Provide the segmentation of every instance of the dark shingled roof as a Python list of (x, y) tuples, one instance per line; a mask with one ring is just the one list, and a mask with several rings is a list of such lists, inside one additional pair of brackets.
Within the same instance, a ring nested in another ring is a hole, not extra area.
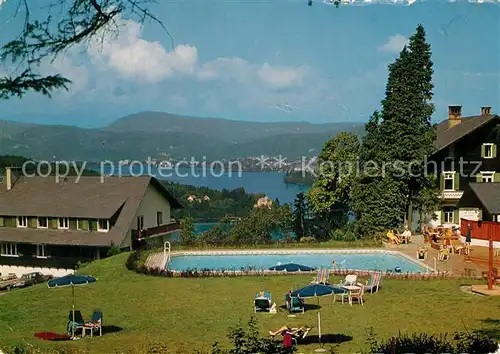
[(121, 208), (118, 219), (108, 233), (83, 231), (61, 230), (50, 230), (11, 228), (0, 229), (0, 241), (14, 241), (18, 242), (98, 246), (108, 246), (112, 243), (117, 245), (121, 244), (130, 228), (137, 211), (149, 185), (153, 185), (169, 202), (172, 208), (182, 208), (180, 204), (165, 188), (160, 182), (150, 176), (136, 177), (106, 177), (101, 181), (101, 176), (69, 177), (63, 182), (56, 183), (54, 177), (30, 177), (22, 176), (17, 179), (13, 178), (13, 186), (11, 190), (7, 191), (4, 185), (0, 185), (0, 215), (9, 216), (35, 216), (109, 219)]
[(471, 182), (470, 186), (472, 190), (479, 200), (485, 209), (491, 214), (500, 214), (500, 182), (487, 182), (489, 183)]
[(480, 115), (478, 116), (464, 117), (461, 119), (461, 123), (457, 125), (450, 129), (448, 127), (448, 120), (444, 120), (437, 125), (437, 138), (434, 144), (436, 151), (437, 152), (441, 150), (482, 126), (495, 119), (499, 119), (499, 115)]

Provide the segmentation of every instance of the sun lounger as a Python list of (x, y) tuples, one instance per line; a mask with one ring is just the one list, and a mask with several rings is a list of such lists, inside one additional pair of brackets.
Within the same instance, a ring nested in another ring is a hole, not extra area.
[(311, 283), (312, 284), (328, 284), (329, 278), (329, 270), (326, 268), (322, 268), (318, 270), (318, 272), (316, 276)]
[(87, 330), (91, 332), (90, 333), (91, 337), (92, 337), (94, 333), (98, 332), (101, 337), (102, 335), (102, 320), (103, 316), (101, 311), (94, 311), (91, 318), (90, 322), (84, 324), (77, 327), (77, 329), (81, 329), (82, 331), (82, 336), (85, 336)]
[(67, 326), (67, 333), (72, 333), (76, 328), (85, 324), (85, 322), (81, 313), (79, 310), (75, 310), (74, 313), (74, 321), (73, 318), (73, 312), (71, 311), (69, 312)]
[(296, 312), (300, 312), (304, 313), (305, 310), (303, 301), (299, 298), (295, 297), (291, 297), (288, 303), (287, 304), (288, 309), (290, 313)]
[(304, 329), (300, 329), (296, 331), (290, 332), (286, 332), (289, 333), (292, 337), (292, 338), (296, 345), (298, 345), (298, 342), (306, 338), (306, 337), (312, 328), (307, 327)]
[(355, 285), (357, 282), (357, 275), (347, 275), (344, 280), (339, 283), (340, 286), (344, 286)]
[(260, 292), (256, 294), (254, 301), (254, 311), (257, 312), (269, 312), (271, 308), (272, 304), (271, 297), (271, 293), (269, 292)]
[(377, 292), (380, 286), (381, 279), (382, 277), (382, 273), (378, 272), (375, 272), (370, 274), (370, 278), (369, 283), (367, 280), (367, 283), (365, 287), (365, 291), (369, 291), (370, 293)]

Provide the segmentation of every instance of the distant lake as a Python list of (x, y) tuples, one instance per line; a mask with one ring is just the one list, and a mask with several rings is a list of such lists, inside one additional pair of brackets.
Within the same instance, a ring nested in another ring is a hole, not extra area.
[[(281, 203), (292, 203), (298, 193), (307, 191), (310, 187), (296, 184), (288, 184), (284, 183), (283, 178), (285, 174), (282, 172), (241, 172), (225, 173), (219, 176), (219, 174), (211, 174), (209, 170), (196, 169), (186, 168), (179, 168), (176, 174), (173, 170), (162, 170), (163, 178), (155, 167), (150, 165), (149, 170), (144, 167), (142, 172), (140, 166), (134, 165), (132, 171), (126, 166), (122, 167), (121, 175), (136, 175), (134, 176), (151, 174), (155, 178), (188, 185), (202, 186), (218, 190), (243, 188), (250, 193), (262, 193), (267, 194), (269, 198), (274, 199), (278, 198)], [(108, 175), (112, 173), (118, 175), (119, 171), (112, 171), (112, 167), (104, 166), (103, 170), (104, 174)], [(100, 172), (100, 166), (96, 165), (88, 165), (87, 167)]]

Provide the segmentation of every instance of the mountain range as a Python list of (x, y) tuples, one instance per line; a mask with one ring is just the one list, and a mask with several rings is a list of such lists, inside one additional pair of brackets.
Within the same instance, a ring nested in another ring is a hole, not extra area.
[(0, 120), (0, 153), (5, 154), (12, 154), (47, 160), (89, 160), (94, 161), (106, 159), (115, 160), (125, 159), (144, 160), (150, 157), (158, 160), (164, 158), (185, 159), (205, 157), (209, 160), (265, 155), (270, 156), (284, 155), (289, 159), (317, 155), (326, 141), (341, 131), (347, 131), (359, 134), (363, 132), (364, 123), (332, 123), (314, 124), (306, 122), (249, 122), (218, 118), (207, 118), (191, 117), (159, 112), (143, 112), (121, 118), (109, 125), (101, 128), (88, 129), (67, 125), (47, 125)]

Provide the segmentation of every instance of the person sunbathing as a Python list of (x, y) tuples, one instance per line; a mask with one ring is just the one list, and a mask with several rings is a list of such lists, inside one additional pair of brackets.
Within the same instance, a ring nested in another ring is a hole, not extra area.
[(278, 335), (283, 335), (286, 333), (290, 333), (288, 334), (294, 335), (302, 331), (306, 331), (310, 330), (310, 327), (306, 326), (296, 327), (291, 328), (285, 325), (276, 331), (269, 331), (269, 335), (273, 336), (274, 337)]

